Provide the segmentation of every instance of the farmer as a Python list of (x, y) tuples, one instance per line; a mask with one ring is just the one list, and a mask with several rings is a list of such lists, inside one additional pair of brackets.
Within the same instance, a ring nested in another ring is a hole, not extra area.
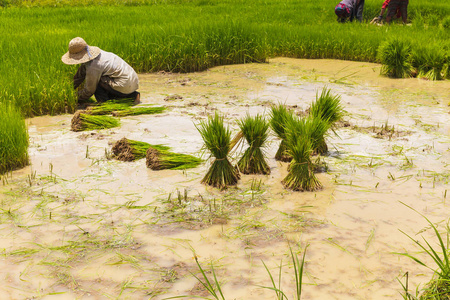
[(403, 23), (406, 24), (407, 22), (407, 7), (409, 3), (409, 0), (390, 0), (388, 7), (388, 11), (386, 19), (386, 23), (390, 24), (392, 18), (396, 13), (398, 9), (400, 11)]
[(338, 21), (340, 22), (353, 21), (354, 18), (358, 19), (359, 22), (362, 22), (364, 5), (365, 0), (342, 0), (335, 8), (335, 13), (338, 17)]
[[(382, 7), (379, 16), (375, 17), (374, 18), (370, 23), (373, 24), (377, 23), (381, 23), (383, 16), (386, 10), (387, 9), (390, 2), (390, 0), (385, 0), (382, 5)], [(397, 8), (396, 13), (396, 18), (400, 18), (401, 16), (401, 12), (399, 8)]]
[(76, 37), (69, 42), (69, 51), (62, 56), (62, 61), (67, 65), (81, 64), (73, 79), (74, 88), (76, 89), (85, 81), (84, 87), (78, 89), (78, 101), (81, 102), (88, 100), (94, 94), (97, 102), (103, 102), (110, 99), (129, 98), (134, 99), (136, 104), (140, 102), (140, 93), (136, 91), (139, 86), (139, 82), (138, 77), (134, 69), (118, 56), (110, 52), (106, 52), (95, 46), (89, 46), (81, 37)]

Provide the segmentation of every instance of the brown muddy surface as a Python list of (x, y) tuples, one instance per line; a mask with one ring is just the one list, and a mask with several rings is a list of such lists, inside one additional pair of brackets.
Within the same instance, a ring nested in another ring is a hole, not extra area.
[[(194, 256), (210, 276), (212, 264), (226, 299), (276, 299), (274, 291), (260, 287), (272, 285), (263, 261), (276, 280), (282, 263), (282, 289), (290, 299), (294, 299), (295, 283), (289, 247), (300, 257), (308, 244), (302, 299), (402, 299), (400, 281), (405, 282), (404, 273), (409, 272), (410, 289), (424, 286), (431, 278), (432, 272), (398, 253), (413, 253), (434, 268), (433, 264), (402, 231), (419, 240), (422, 235), (434, 246), (437, 242), (425, 219), (416, 212), (423, 214), (444, 231), (449, 211), (450, 144), (449, 81), (433, 82), (416, 79), (393, 80), (379, 76), (380, 66), (375, 64), (328, 60), (300, 60), (277, 58), (268, 63), (217, 67), (205, 72), (188, 74), (140, 74), (142, 104), (164, 105), (168, 108), (163, 114), (121, 118), (121, 128), (86, 132), (70, 132), (71, 115), (28, 119), (31, 166), (2, 178), (0, 222), (0, 299), (158, 299), (186, 295), (209, 296), (191, 273), (201, 277)], [(127, 163), (109, 159), (113, 143), (124, 137), (154, 144), (166, 144), (176, 152), (200, 156), (203, 144), (195, 125), (216, 111), (222, 113), (233, 132), (237, 132), (236, 120), (248, 114), (268, 113), (271, 104), (281, 102), (293, 107), (300, 113), (306, 110), (325, 85), (340, 96), (346, 112), (345, 125), (327, 138), (329, 152), (323, 158), (328, 171), (317, 174), (325, 189), (317, 192), (294, 192), (284, 189), (280, 182), (287, 173), (287, 164), (273, 160), (279, 141), (272, 136), (266, 152), (272, 174), (265, 176), (243, 175), (238, 185), (222, 191), (202, 185), (201, 180), (209, 165), (208, 160), (198, 168), (182, 171), (153, 171), (146, 168), (145, 159)]]

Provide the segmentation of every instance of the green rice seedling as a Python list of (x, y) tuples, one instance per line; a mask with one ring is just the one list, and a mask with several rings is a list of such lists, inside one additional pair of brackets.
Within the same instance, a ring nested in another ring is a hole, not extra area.
[(116, 142), (112, 148), (113, 153), (115, 158), (122, 161), (132, 161), (140, 159), (146, 157), (147, 150), (151, 147), (155, 149), (162, 150), (169, 150), (170, 148), (166, 146), (162, 145), (152, 145), (148, 143), (139, 141), (131, 140), (124, 137)]
[(442, 27), (446, 30), (450, 30), (450, 16), (445, 17), (442, 21)]
[(125, 98), (121, 99), (114, 99), (106, 101), (105, 102), (90, 106), (86, 109), (87, 113), (91, 114), (92, 115), (104, 115), (111, 114), (116, 111), (121, 111), (129, 109), (130, 107), (134, 105), (134, 99), (128, 98)]
[(243, 119), (238, 121), (241, 131), (249, 146), (245, 151), (238, 163), (238, 166), (241, 172), (245, 174), (270, 174), (270, 169), (266, 161), (262, 148), (264, 147), (268, 137), (268, 133), (269, 125), (262, 115), (257, 115), (253, 118), (248, 115)]
[(109, 116), (99, 115), (90, 115), (83, 111), (77, 111), (74, 115), (71, 122), (71, 131), (83, 131), (90, 130), (103, 129), (112, 128), (120, 126), (120, 121), (115, 118)]
[(10, 103), (0, 102), (0, 174), (19, 168), (26, 166), (29, 162), (28, 157), (28, 148), (29, 144), (28, 137), (28, 133), (25, 121), (19, 110)]
[(309, 111), (309, 115), (315, 118), (319, 118), (329, 123), (330, 127), (332, 128), (336, 122), (342, 120), (344, 113), (341, 103), (341, 99), (340, 95), (332, 95), (331, 90), (324, 87), (322, 90), (320, 97), (316, 92), (316, 101), (311, 104)]
[(179, 170), (183, 169), (194, 168), (198, 166), (202, 161), (202, 160), (198, 158), (191, 155), (175, 153), (165, 150), (158, 149), (151, 147), (146, 151), (146, 163), (147, 167), (153, 170), (161, 170), (166, 169)]
[(294, 118), (293, 112), (286, 107), (286, 106), (282, 104), (278, 104), (277, 106), (272, 106), (270, 114), (270, 126), (272, 130), (273, 130), (277, 137), (281, 139), (281, 142), (275, 156), (275, 159), (281, 161), (288, 162), (293, 159), (288, 155), (286, 145), (286, 124), (289, 120)]
[(236, 185), (240, 177), (239, 173), (236, 167), (233, 166), (228, 159), (228, 155), (231, 149), (231, 131), (224, 126), (223, 118), (216, 113), (213, 117), (209, 117), (208, 120), (200, 122), (196, 127), (202, 137), (205, 144), (205, 148), (211, 153), (211, 157), (214, 157), (212, 164), (207, 173), (201, 182), (208, 185), (223, 189), (230, 185)]
[(438, 247), (434, 248), (425, 238), (423, 243), (400, 230), (404, 234), (409, 238), (431, 258), (437, 266), (437, 268), (431, 267), (418, 258), (407, 253), (397, 253), (410, 258), (419, 264), (433, 271), (434, 273), (434, 278), (429, 283), (419, 299), (450, 299), (450, 261), (449, 254), (450, 228), (447, 222), (446, 231), (445, 244), (443, 237), (434, 224), (427, 218), (416, 210), (406, 204), (402, 203), (403, 204), (416, 212), (425, 219), (433, 230), (438, 240)]
[(137, 115), (150, 114), (154, 114), (161, 113), (167, 108), (163, 107), (132, 107), (134, 108), (124, 109), (126, 110), (116, 111), (112, 112), (112, 115), (116, 117), (121, 117)]
[(308, 117), (300, 120), (298, 119), (293, 119), (287, 123), (286, 130), (286, 145), (288, 154), (293, 158), (289, 166), (287, 175), (282, 182), (285, 187), (297, 191), (314, 191), (323, 187), (314, 174), (315, 167), (311, 160), (311, 154), (314, 152), (318, 152), (323, 151), (324, 135), (328, 128), (328, 124), (322, 120), (317, 118)]
[(386, 75), (390, 77), (397, 78), (403, 78), (410, 77), (413, 70), (411, 62), (411, 47), (409, 43), (405, 41), (395, 38), (397, 39), (388, 40), (381, 44), (378, 50), (378, 60), (382, 63), (381, 74)]
[[(433, 48), (422, 49), (422, 53), (419, 55), (423, 55), (424, 61), (419, 67), (419, 72), (418, 77), (424, 78), (430, 80), (441, 80), (445, 77), (447, 70), (444, 70), (446, 62), (446, 56), (444, 51), (438, 47)], [(418, 51), (414, 52), (417, 53)]]
[[(294, 299), (299, 300), (301, 299), (303, 280), (304, 267), (305, 261), (306, 251), (309, 245), (307, 245), (304, 250), (302, 260), (300, 261), (298, 256), (294, 253), (291, 247), (289, 247), (292, 261), (294, 270), (295, 286), (296, 288), (294, 296)], [(276, 299), (279, 300), (289, 299), (285, 292), (281, 288), (282, 261), (280, 264), (278, 279), (278, 287), (270, 271), (264, 262), (263, 263), (265, 268), (269, 275), (272, 285), (271, 287), (261, 286), (264, 288), (272, 290), (276, 293)]]

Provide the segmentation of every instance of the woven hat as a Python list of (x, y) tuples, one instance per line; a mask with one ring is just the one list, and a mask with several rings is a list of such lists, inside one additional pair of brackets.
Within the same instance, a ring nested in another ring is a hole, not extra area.
[(80, 37), (76, 37), (69, 42), (69, 51), (63, 55), (61, 59), (64, 63), (69, 65), (78, 64), (84, 63), (94, 59), (100, 54), (100, 48), (94, 46), (90, 46)]

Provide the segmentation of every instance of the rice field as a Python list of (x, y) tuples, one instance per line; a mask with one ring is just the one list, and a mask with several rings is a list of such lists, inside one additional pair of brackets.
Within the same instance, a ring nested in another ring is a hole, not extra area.
[[(312, 3), (304, 3), (292, 0), (244, 1), (192, 0), (150, 1), (146, 0), (114, 1), (36, 1), (2, 0), (0, 4), (1, 51), (0, 56), (0, 101), (7, 99), (16, 104), (25, 116), (73, 112), (77, 104), (71, 81), (77, 66), (66, 66), (59, 59), (67, 50), (68, 41), (76, 36), (82, 36), (90, 44), (115, 53), (124, 58), (139, 72), (154, 72), (158, 71), (183, 72), (199, 71), (219, 65), (266, 61), (271, 57), (282, 56), (298, 58), (330, 58), (374, 62), (379, 61), (377, 54), (380, 46), (387, 40), (394, 38), (409, 44), (414, 55), (413, 65), (421, 76), (433, 79), (442, 79), (448, 76), (450, 37), (446, 19), (450, 12), (450, 1), (437, 2), (426, 0), (415, 1), (409, 5), (410, 26), (376, 26), (368, 24), (337, 24), (334, 13), (335, 1), (323, 0)], [(365, 3), (365, 21), (378, 14), (381, 4), (373, 0)], [(114, 20), (114, 27), (110, 24), (109, 20)]]

